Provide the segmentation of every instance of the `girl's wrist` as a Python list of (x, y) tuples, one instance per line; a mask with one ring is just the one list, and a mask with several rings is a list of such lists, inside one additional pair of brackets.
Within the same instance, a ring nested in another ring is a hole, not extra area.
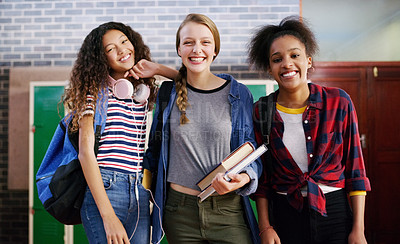
[(260, 230), (259, 236), (263, 235), (262, 234), (270, 229), (273, 229), (273, 227), (274, 226), (270, 225), (268, 226), (267, 226), (261, 229)]

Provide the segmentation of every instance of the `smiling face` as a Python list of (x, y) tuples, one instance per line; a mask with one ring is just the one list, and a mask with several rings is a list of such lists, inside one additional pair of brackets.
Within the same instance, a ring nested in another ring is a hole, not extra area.
[(132, 68), (135, 62), (134, 57), (135, 54), (133, 45), (128, 38), (124, 33), (118, 30), (113, 29), (106, 32), (106, 33), (103, 37), (103, 43), (104, 51), (107, 57), (108, 64), (112, 70), (111, 76), (115, 79), (123, 78), (124, 73), (128, 70)]
[(186, 67), (189, 72), (196, 73), (200, 73), (206, 71), (210, 71), (210, 66), (213, 60), (216, 55), (215, 48), (215, 43), (214, 38), (211, 31), (206, 25), (200, 24), (193, 22), (189, 22), (180, 29), (179, 35), (180, 39), (180, 43), (178, 49), (178, 53), (182, 60), (182, 62)]
[(270, 65), (269, 71), (270, 73), (278, 83), (280, 88), (284, 91), (295, 91), (307, 87), (307, 70), (312, 66), (312, 58), (307, 56), (305, 46), (300, 40), (291, 35), (284, 35), (274, 40), (270, 48), (270, 53), (269, 57)]

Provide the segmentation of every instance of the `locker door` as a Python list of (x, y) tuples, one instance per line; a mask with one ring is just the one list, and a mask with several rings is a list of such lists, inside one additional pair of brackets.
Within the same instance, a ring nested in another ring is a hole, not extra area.
[(66, 226), (60, 223), (47, 213), (38, 197), (35, 180), (35, 176), (56, 128), (60, 120), (64, 115), (64, 107), (59, 103), (64, 90), (65, 82), (31, 82), (30, 99), (30, 123), (31, 127), (30, 140), (30, 167), (32, 167), (30, 175), (30, 210), (29, 219), (30, 225), (30, 242), (35, 244), (48, 243), (60, 244), (69, 243), (81, 244), (88, 243), (86, 236), (81, 225), (71, 226)]

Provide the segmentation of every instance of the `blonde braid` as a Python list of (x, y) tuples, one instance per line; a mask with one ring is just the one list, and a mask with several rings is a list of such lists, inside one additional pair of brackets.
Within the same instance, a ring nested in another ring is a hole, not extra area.
[(186, 107), (189, 105), (188, 100), (187, 94), (186, 79), (186, 68), (183, 64), (181, 68), (180, 67), (179, 73), (176, 79), (176, 86), (177, 98), (176, 102), (177, 106), (181, 113), (180, 121), (180, 125), (185, 124), (189, 122), (189, 120), (186, 116)]

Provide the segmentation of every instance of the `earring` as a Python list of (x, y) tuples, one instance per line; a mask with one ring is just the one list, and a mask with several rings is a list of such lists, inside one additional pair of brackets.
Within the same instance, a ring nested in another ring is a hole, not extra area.
[(308, 71), (307, 69), (308, 73), (314, 73), (315, 69), (312, 65), (309, 69), (308, 67)]

